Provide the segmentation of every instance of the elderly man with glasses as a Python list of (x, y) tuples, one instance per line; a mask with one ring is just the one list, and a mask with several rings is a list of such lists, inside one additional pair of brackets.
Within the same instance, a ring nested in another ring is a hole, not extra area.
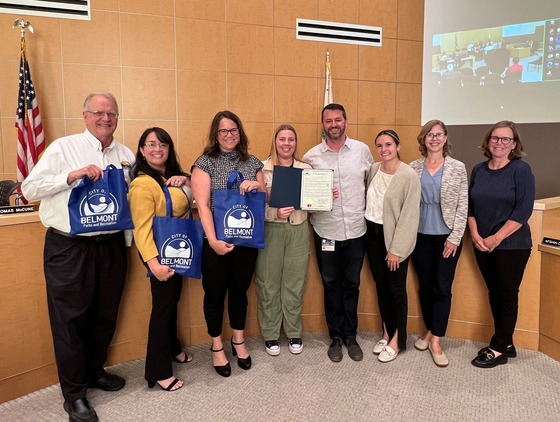
[(47, 227), (44, 251), (44, 269), (47, 291), (48, 308), (58, 373), (66, 410), (71, 421), (94, 422), (98, 420), (97, 414), (86, 398), (87, 387), (110, 391), (120, 390), (126, 382), (122, 377), (105, 372), (103, 365), (107, 358), (107, 351), (115, 330), (118, 311), (127, 272), (127, 255), (123, 231), (103, 231), (81, 235), (70, 234), (70, 222), (68, 202), (72, 189), (85, 177), (95, 181), (103, 176), (103, 169), (111, 164), (119, 168), (129, 169), (135, 158), (130, 149), (116, 141), (113, 137), (118, 121), (118, 107), (114, 95), (103, 92), (89, 94), (84, 103), (83, 114), (86, 128), (85, 132), (68, 136), (55, 140), (47, 149), (22, 185), (22, 192), (27, 199), (33, 201), (41, 200), (39, 212), (42, 223)]

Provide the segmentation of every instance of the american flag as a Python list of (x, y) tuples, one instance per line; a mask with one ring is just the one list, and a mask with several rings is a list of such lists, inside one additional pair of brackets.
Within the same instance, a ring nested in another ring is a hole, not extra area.
[(23, 39), (22, 43), (20, 63), (18, 103), (16, 120), (15, 125), (18, 139), (17, 152), (17, 180), (20, 182), (25, 179), (38, 160), (45, 147), (44, 133), (34, 86), (32, 82), (28, 63), (25, 54), (25, 42)]

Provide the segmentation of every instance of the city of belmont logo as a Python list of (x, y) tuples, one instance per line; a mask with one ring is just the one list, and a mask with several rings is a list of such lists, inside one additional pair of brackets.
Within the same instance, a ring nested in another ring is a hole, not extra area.
[(161, 264), (171, 266), (176, 269), (190, 270), (192, 264), (194, 251), (192, 241), (184, 234), (173, 234), (172, 236), (165, 240), (160, 249), (159, 254)]
[(250, 239), (253, 237), (254, 223), (254, 215), (247, 205), (234, 205), (225, 213), (224, 220), (224, 235), (228, 238)]
[(79, 209), (80, 211), (80, 224), (84, 227), (95, 227), (104, 228), (116, 224), (118, 221), (119, 203), (113, 194), (106, 194), (104, 189), (96, 189), (89, 190), (88, 194), (81, 200)]

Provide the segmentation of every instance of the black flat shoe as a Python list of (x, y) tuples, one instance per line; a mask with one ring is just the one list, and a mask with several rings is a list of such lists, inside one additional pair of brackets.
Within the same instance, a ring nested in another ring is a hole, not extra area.
[(180, 380), (175, 378), (165, 389), (159, 382), (155, 381), (148, 381), (148, 386), (150, 389), (154, 387), (157, 384), (162, 390), (167, 391), (176, 391), (180, 389), (185, 385), (183, 384), (177, 388), (173, 388)]
[[(231, 367), (229, 362), (228, 361), (225, 365), (219, 366), (214, 365), (214, 368), (218, 374), (224, 377), (229, 377), (231, 374)], [(217, 353), (223, 351), (223, 346), (220, 350), (215, 350), (211, 347), (210, 346), (210, 351), (214, 353)]]
[(65, 411), (69, 414), (69, 422), (96, 422), (99, 420), (97, 415), (93, 407), (89, 404), (88, 400), (84, 398), (85, 399), (80, 399), (70, 402), (64, 402), (64, 407)]
[[(510, 345), (506, 348), (506, 352), (505, 353), (508, 358), (516, 358), (517, 356), (517, 352), (515, 347), (513, 346), (515, 345)], [(479, 355), (490, 348), (486, 347), (478, 351), (478, 353)]]
[(481, 352), (475, 359), (473, 359), (471, 363), (475, 366), (481, 368), (492, 368), (498, 365), (505, 364), (508, 362), (508, 358), (505, 353), (500, 355), (496, 357), (493, 351), (488, 348), (484, 348)]
[[(238, 366), (243, 369), (246, 370), (250, 369), (252, 364), (252, 360), (250, 354), (247, 358), (242, 358), (238, 357), (237, 362), (238, 360)], [(232, 348), (232, 352), (233, 356), (237, 356), (237, 352), (235, 348), (236, 345), (240, 345), (244, 344), (244, 341), (240, 343), (235, 343), (233, 340), (233, 336), (231, 340)]]
[(104, 370), (99, 372), (90, 379), (89, 384), (89, 388), (98, 388), (105, 391), (117, 391), (123, 388), (125, 384), (125, 379), (117, 375), (108, 373)]

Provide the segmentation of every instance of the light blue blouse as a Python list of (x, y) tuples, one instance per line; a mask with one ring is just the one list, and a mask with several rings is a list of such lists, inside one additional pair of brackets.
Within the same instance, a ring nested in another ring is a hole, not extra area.
[(418, 232), (423, 234), (436, 235), (447, 235), (452, 232), (446, 225), (443, 219), (441, 208), (441, 190), (443, 170), (443, 166), (440, 167), (436, 173), (432, 176), (424, 165), (420, 180), (421, 184), (420, 222)]

